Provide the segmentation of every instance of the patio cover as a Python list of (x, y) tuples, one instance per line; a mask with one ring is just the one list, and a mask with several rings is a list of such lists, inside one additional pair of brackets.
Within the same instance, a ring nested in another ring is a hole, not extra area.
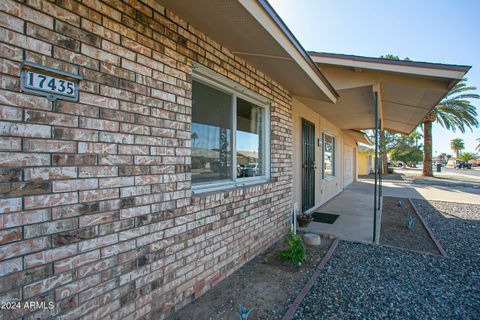
[(200, 30), (236, 55), (240, 57), (263, 72), (290, 91), (292, 95), (331, 102), (336, 102), (338, 95), (333, 87), (316, 66), (308, 54), (268, 3), (264, 0), (242, 0), (236, 1), (214, 0), (156, 0), (162, 5), (184, 19), (196, 29)]
[(324, 116), (342, 129), (353, 129), (358, 130), (374, 128), (374, 92), (378, 92), (379, 100), (379, 110), (382, 128), (388, 130), (408, 135), (440, 101), (456, 83), (462, 79), (471, 67), (465, 66), (421, 62), (392, 60), (337, 54), (310, 52), (311, 56), (322, 72), (329, 79), (340, 96), (335, 106), (321, 101), (310, 100), (307, 105)]
[(344, 133), (348, 135), (355, 141), (363, 144), (372, 146), (374, 144), (373, 143), (365, 133), (360, 131), (354, 130), (343, 130)]

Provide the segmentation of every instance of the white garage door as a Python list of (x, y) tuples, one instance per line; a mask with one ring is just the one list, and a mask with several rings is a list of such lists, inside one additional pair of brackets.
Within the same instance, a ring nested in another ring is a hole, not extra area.
[(354, 168), (353, 169), (354, 164), (353, 151), (353, 147), (352, 147), (345, 145), (344, 148), (344, 185), (345, 187), (353, 182), (353, 178)]

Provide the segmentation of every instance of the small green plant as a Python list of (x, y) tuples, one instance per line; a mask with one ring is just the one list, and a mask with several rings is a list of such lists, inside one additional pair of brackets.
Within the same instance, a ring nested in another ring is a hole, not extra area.
[(407, 218), (407, 222), (406, 225), (409, 230), (412, 230), (414, 228), (415, 222), (412, 216), (410, 216)]
[(239, 312), (236, 312), (236, 314), (240, 320), (248, 320), (249, 315), (253, 309), (254, 308), (247, 308), (240, 304), (240, 308)]
[(297, 266), (302, 264), (306, 259), (306, 251), (303, 242), (302, 238), (298, 235), (290, 231), (284, 242), (288, 245), (288, 250), (282, 251), (277, 254), (277, 257), (281, 260), (286, 260)]

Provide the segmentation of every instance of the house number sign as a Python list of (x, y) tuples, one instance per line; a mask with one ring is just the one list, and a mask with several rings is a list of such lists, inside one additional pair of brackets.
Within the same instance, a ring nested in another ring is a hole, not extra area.
[(78, 101), (78, 91), (79, 81), (83, 79), (83, 78), (77, 75), (28, 62), (24, 62), (22, 65), (21, 74), (21, 90), (25, 92), (35, 93), (44, 96), (53, 101), (60, 99), (74, 101)]

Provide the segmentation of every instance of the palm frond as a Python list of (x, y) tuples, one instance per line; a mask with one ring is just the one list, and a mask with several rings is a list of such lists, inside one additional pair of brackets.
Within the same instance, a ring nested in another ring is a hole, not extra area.
[(476, 99), (480, 99), (480, 95), (475, 93), (467, 92), (476, 90), (477, 88), (473, 86), (468, 86), (466, 83), (467, 79), (465, 78), (454, 86), (441, 102), (434, 108), (433, 112), (434, 112), (436, 121), (443, 127), (454, 132), (458, 129), (463, 133), (468, 129), (473, 130), (473, 128), (479, 126), (479, 122), (477, 118), (478, 114), (475, 107), (470, 100)]

